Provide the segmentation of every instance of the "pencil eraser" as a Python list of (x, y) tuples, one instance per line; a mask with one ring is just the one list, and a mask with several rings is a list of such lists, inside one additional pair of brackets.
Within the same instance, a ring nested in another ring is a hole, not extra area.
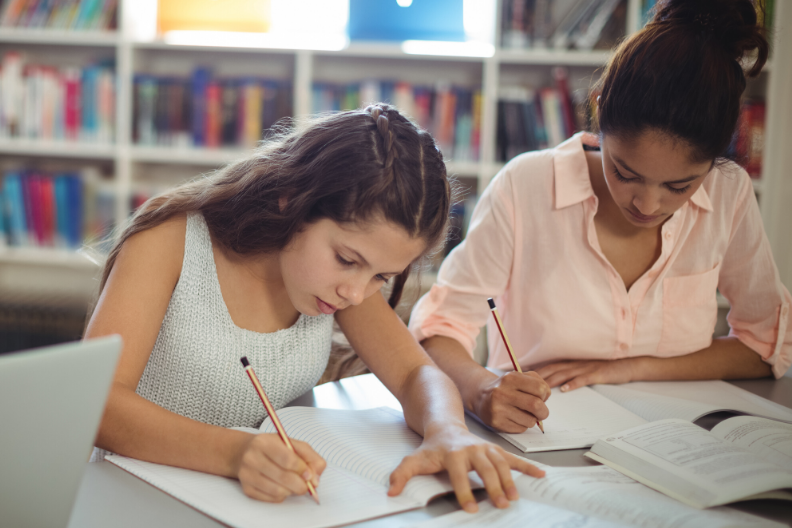
[(493, 299), (492, 298), (488, 298), (488, 303), (491, 310), (494, 310), (496, 307)]
[(245, 368), (249, 366), (249, 362), (246, 356), (245, 356), (240, 359), (240, 360), (242, 364)]

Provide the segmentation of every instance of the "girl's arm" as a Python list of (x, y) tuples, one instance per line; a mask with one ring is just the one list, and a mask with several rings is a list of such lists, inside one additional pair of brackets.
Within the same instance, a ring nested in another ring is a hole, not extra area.
[(360, 357), (402, 404), (406, 421), (411, 428), (424, 437), (423, 445), (412, 455), (407, 457), (391, 475), (390, 495), (399, 494), (408, 480), (413, 476), (447, 470), (460, 504), (467, 512), (477, 511), (477, 506), (471, 491), (467, 475), (473, 469), (480, 475), (493, 502), (500, 507), (505, 507), (518, 496), (510, 472), (511, 467), (537, 477), (545, 473), (525, 461), (506, 452), (499, 447), (473, 436), (465, 426), (463, 405), (454, 383), (433, 363), (380, 294), (374, 294), (359, 305), (350, 307), (337, 313), (336, 318), (349, 341)]
[(600, 383), (623, 383), (635, 381), (738, 379), (760, 378), (772, 375), (772, 368), (754, 351), (734, 337), (715, 338), (709, 347), (690, 354), (668, 358), (645, 356), (612, 360), (586, 361), (568, 361), (550, 364), (538, 369), (537, 373), (544, 378), (551, 387), (561, 386), (562, 391), (573, 390), (583, 386)]
[(86, 331), (86, 337), (120, 334), (124, 344), (96, 441), (98, 447), (131, 457), (240, 479), (248, 496), (263, 500), (278, 501), (293, 493), (300, 494), (308, 492), (302, 475), (310, 471), (305, 461), (311, 465), (313, 480), (324, 468), (324, 461), (305, 444), (295, 442), (301, 458), (290, 452), (275, 435), (253, 435), (206, 424), (172, 413), (136, 394), (136, 389), (155, 343), (173, 291), (181, 273), (187, 219), (182, 216), (131, 237), (124, 245), (111, 272)]

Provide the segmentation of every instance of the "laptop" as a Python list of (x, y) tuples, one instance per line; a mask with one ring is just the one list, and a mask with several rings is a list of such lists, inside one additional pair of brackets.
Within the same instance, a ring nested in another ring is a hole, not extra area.
[(109, 391), (122, 345), (119, 335), (13, 353), (0, 356), (0, 527), (66, 527), (93, 444)]

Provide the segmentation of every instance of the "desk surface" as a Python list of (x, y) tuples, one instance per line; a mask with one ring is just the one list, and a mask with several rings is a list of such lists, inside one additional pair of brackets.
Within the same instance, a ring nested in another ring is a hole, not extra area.
[[(144, 527), (199, 528), (224, 526), (108, 462), (88, 464), (69, 524), (69, 528), (95, 528), (113, 526), (119, 528)], [(289, 404), (293, 405), (343, 409), (363, 409), (382, 406), (388, 406), (401, 410), (399, 403), (373, 375), (365, 375), (319, 386)], [(353, 525), (357, 527), (397, 528), (460, 509), (453, 497), (447, 496), (433, 501), (428, 507)], [(792, 377), (778, 380), (748, 380), (731, 382), (739, 387), (786, 406), (792, 407)], [(741, 503), (731, 507), (792, 525), (792, 503), (785, 501), (760, 500)], [(528, 454), (527, 458), (553, 466), (580, 466), (597, 464), (584, 456), (585, 449)], [(508, 451), (523, 456), (527, 456), (468, 416), (467, 421), (470, 431), (499, 445)], [(486, 498), (484, 492), (477, 492), (479, 500)]]

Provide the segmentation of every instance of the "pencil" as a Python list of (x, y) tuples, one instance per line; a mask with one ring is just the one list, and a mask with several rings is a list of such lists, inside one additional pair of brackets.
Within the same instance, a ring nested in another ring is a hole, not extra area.
[[(267, 396), (246, 356), (240, 360), (262, 402), (276, 429), (281, 439), (290, 450), (296, 454), (296, 451)], [(306, 483), (310, 494), (317, 504), (320, 504), (317, 492), (311, 482), (307, 481)]]
[[(488, 298), (488, 304), (496, 322), (497, 327), (504, 342), (515, 371), (522, 373), (521, 368), (517, 360), (505, 331), (494, 301), (492, 298)], [(536, 425), (544, 435), (543, 423), (539, 420)]]

